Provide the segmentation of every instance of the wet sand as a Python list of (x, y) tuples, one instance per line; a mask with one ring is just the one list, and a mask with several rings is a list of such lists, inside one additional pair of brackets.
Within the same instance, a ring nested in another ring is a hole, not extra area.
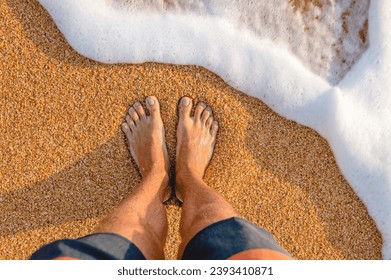
[[(340, 172), (327, 142), (312, 130), (279, 116), (259, 100), (247, 96), (229, 86), (217, 76), (203, 68), (194, 66), (180, 66), (149, 63), (138, 65), (104, 65), (80, 56), (68, 44), (44, 9), (35, 1), (6, 0), (0, 3), (0, 13), (3, 19), (0, 25), (0, 152), (0, 259), (25, 259), (41, 245), (59, 238), (73, 238), (90, 233), (101, 219), (124, 197), (130, 194), (141, 178), (127, 150), (120, 126), (129, 105), (150, 95), (156, 95), (160, 99), (171, 163), (175, 156), (175, 129), (177, 121), (177, 103), (181, 96), (186, 95), (211, 105), (220, 124), (220, 128), (214, 156), (205, 178), (206, 182), (221, 193), (238, 211), (242, 216), (270, 231), (281, 245), (299, 259), (381, 259), (382, 238), (363, 204), (355, 194)], [(170, 228), (165, 254), (168, 259), (175, 259), (180, 239), (178, 231), (181, 208), (173, 201), (167, 207)]]

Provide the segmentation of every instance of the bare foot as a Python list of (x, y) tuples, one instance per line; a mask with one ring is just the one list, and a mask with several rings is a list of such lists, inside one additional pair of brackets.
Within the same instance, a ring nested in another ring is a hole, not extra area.
[[(212, 156), (216, 139), (218, 128), (218, 123), (213, 118), (212, 109), (203, 103), (200, 103), (196, 106), (193, 118), (190, 114), (192, 107), (192, 100), (187, 97), (183, 97), (179, 103), (179, 121), (177, 131), (176, 164), (176, 174), (177, 178), (181, 176), (194, 176), (202, 179)], [(180, 190), (177, 190), (177, 195), (180, 200)]]
[(151, 115), (147, 115), (143, 107), (140, 102), (136, 102), (133, 106), (129, 108), (126, 120), (122, 125), (122, 129), (126, 136), (131, 154), (138, 166), (141, 174), (143, 178), (147, 177), (160, 178), (168, 178), (169, 166), (169, 162), (165, 139), (163, 123), (161, 117), (160, 110), (160, 106), (157, 98), (153, 96), (146, 97), (146, 106)]

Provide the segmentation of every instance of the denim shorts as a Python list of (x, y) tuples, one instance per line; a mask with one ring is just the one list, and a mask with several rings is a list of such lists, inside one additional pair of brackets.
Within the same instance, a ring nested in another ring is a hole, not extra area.
[[(199, 232), (190, 240), (185, 249), (182, 256), (182, 260), (224, 260), (238, 253), (254, 249), (266, 249), (274, 251), (290, 256), (288, 252), (281, 248), (269, 232), (250, 222), (241, 218), (233, 217), (210, 225)], [(145, 260), (144, 256), (138, 247), (131, 241), (120, 235), (113, 233), (98, 233), (75, 239), (66, 239), (55, 241), (42, 247), (31, 256), (32, 260), (52, 259), (63, 256), (87, 260)]]

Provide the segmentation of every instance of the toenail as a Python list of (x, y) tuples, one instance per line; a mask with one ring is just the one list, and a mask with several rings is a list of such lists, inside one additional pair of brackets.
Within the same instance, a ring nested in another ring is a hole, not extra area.
[(147, 101), (150, 106), (151, 104), (151, 106), (155, 104), (155, 100), (153, 98), (149, 97)]
[(142, 104), (138, 102), (137, 102), (133, 105), (136, 107), (140, 106)]
[(200, 102), (199, 105), (203, 107), (206, 107), (206, 104), (202, 102)]
[(182, 104), (185, 106), (189, 105), (190, 101), (188, 98), (183, 98), (182, 100)]

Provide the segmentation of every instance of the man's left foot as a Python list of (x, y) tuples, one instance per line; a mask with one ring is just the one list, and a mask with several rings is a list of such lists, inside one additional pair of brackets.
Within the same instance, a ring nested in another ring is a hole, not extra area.
[(165, 140), (164, 128), (160, 112), (160, 106), (157, 98), (153, 96), (146, 97), (146, 106), (150, 114), (148, 116), (140, 102), (136, 102), (133, 106), (129, 108), (126, 120), (122, 125), (122, 129), (126, 136), (131, 154), (138, 166), (141, 174), (143, 178), (150, 177), (148, 178), (164, 179), (168, 181), (169, 171), (169, 160)]

